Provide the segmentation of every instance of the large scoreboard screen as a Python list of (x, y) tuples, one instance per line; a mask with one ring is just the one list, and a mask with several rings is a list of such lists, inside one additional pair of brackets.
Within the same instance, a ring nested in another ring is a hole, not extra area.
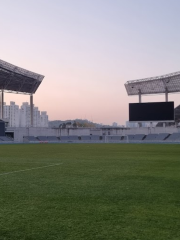
[(130, 103), (129, 106), (129, 121), (137, 121), (135, 122), (142, 121), (174, 121), (174, 102), (152, 102), (150, 103)]

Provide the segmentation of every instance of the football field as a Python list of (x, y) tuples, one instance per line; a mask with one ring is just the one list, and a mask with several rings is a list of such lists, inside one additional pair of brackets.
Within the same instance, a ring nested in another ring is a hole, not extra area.
[(0, 145), (0, 240), (136, 240), (180, 240), (180, 145), (142, 144), (18, 144), (16, 145)]

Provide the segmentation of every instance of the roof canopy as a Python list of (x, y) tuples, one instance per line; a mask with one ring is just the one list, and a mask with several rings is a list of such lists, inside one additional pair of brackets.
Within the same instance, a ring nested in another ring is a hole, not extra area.
[(131, 81), (127, 81), (125, 84), (125, 85), (127, 92), (128, 95), (138, 95), (139, 93), (144, 94), (152, 94), (167, 93), (165, 92), (171, 93), (176, 92), (180, 92), (180, 72), (176, 72), (174, 73), (173, 73), (156, 77), (154, 77), (142, 79)]
[(12, 92), (30, 94), (34, 94), (41, 83), (44, 77), (44, 76), (35, 73), (24, 69), (13, 65), (2, 60), (0, 60), (0, 90), (8, 91)]

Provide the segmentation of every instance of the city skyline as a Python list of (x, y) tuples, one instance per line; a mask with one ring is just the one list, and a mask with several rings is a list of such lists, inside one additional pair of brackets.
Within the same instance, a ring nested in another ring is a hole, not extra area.
[[(26, 69), (45, 75), (45, 78), (34, 96), (34, 104), (47, 111), (49, 115), (49, 120), (62, 120), (80, 118), (84, 118), (105, 124), (111, 124), (115, 121), (124, 126), (128, 118), (128, 102), (138, 102), (138, 96), (128, 98), (124, 85), (125, 81), (160, 75), (179, 71), (180, 51), (179, 41), (180, 34), (177, 30), (180, 24), (179, 17), (180, 1), (173, 0), (173, 4), (167, 0), (151, 1), (133, 0), (111, 1), (61, 1), (56, 0), (52, 2), (43, 0), (26, 2), (19, 0), (15, 2), (9, 0), (1, 3), (0, 16), (2, 27), (1, 31), (2, 35), (0, 48), (1, 54), (1, 59)], [(5, 102), (13, 101), (18, 104), (29, 101), (29, 96), (5, 93)], [(157, 101), (165, 101), (165, 95), (156, 96), (142, 96), (142, 102)], [(175, 108), (179, 103), (179, 94), (169, 94), (169, 101), (175, 101)]]

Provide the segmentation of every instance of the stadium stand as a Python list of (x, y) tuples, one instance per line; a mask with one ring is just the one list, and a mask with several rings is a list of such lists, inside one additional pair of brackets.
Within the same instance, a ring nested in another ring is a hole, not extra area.
[(167, 138), (171, 135), (167, 133), (160, 133), (160, 135), (159, 133), (156, 139), (156, 140), (161, 141), (167, 140), (165, 139)]
[(47, 138), (48, 142), (58, 142), (59, 140), (57, 137), (53, 136), (48, 136)]
[(68, 136), (60, 136), (60, 140), (63, 141), (68, 141), (68, 139), (69, 141)]
[[(128, 135), (128, 140), (131, 141), (138, 141), (145, 140), (143, 139), (147, 136), (143, 134), (136, 134), (134, 135)], [(125, 139), (127, 139), (127, 136), (125, 136)]]
[(122, 136), (121, 139), (123, 141), (127, 141), (127, 136)]
[(103, 135), (104, 136), (100, 136), (100, 140), (103, 141), (105, 141), (105, 136)]
[[(101, 135), (103, 136), (97, 135), (93, 135), (73, 136), (62, 136), (58, 137), (54, 136), (47, 136), (49, 137), (43, 136), (36, 136), (38, 137), (30, 136), (24, 136), (23, 138), (25, 143), (26, 142), (32, 143), (37, 142), (52, 142), (77, 143), (101, 143), (99, 142), (106, 143), (110, 142), (108, 143), (133, 142), (140, 142), (144, 143), (149, 142), (160, 142), (167, 141), (165, 142), (171, 141), (169, 142), (176, 141), (180, 141), (180, 133), (175, 133), (171, 134), (167, 133), (162, 133), (158, 134), (151, 134), (145, 135), (145, 134), (125, 135), (126, 136), (117, 135), (111, 136), (113, 135)], [(0, 141), (13, 141), (11, 138), (3, 136), (4, 137), (0, 137)]]
[(179, 141), (180, 139), (180, 133), (175, 133), (171, 134), (167, 139), (166, 137), (166, 141)]
[(39, 141), (36, 137), (32, 136), (24, 136), (23, 138), (25, 142), (38, 142)]
[(135, 135), (134, 136), (134, 140), (143, 140), (146, 136), (147, 135), (141, 134), (137, 134)]
[(64, 142), (68, 142), (79, 141), (79, 137), (77, 136), (60, 136), (60, 141)]
[(84, 136), (86, 135), (82, 136), (81, 135), (81, 140), (84, 141), (91, 141), (91, 136), (87, 135), (89, 136)]
[(111, 139), (117, 141), (118, 140), (119, 142), (122, 138), (122, 136), (112, 136)]
[(144, 140), (147, 141), (156, 141), (158, 136), (158, 134), (148, 134), (145, 138)]
[(100, 141), (100, 136), (98, 135), (91, 135), (91, 140), (94, 141)]
[(116, 136), (106, 136), (105, 138), (105, 142), (113, 143), (114, 142), (118, 142), (122, 140), (122, 136), (118, 135)]
[[(131, 140), (129, 141), (134, 140), (134, 136), (136, 135), (128, 135), (128, 140)], [(127, 139), (127, 136), (123, 137)]]
[(10, 142), (8, 141), (12, 141), (14, 140), (6, 136), (0, 136), (0, 141), (5, 141)]
[(45, 136), (37, 136), (37, 139), (40, 141), (48, 141), (47, 137)]
[(78, 136), (69, 136), (69, 140), (72, 141), (78, 141), (79, 140)]

